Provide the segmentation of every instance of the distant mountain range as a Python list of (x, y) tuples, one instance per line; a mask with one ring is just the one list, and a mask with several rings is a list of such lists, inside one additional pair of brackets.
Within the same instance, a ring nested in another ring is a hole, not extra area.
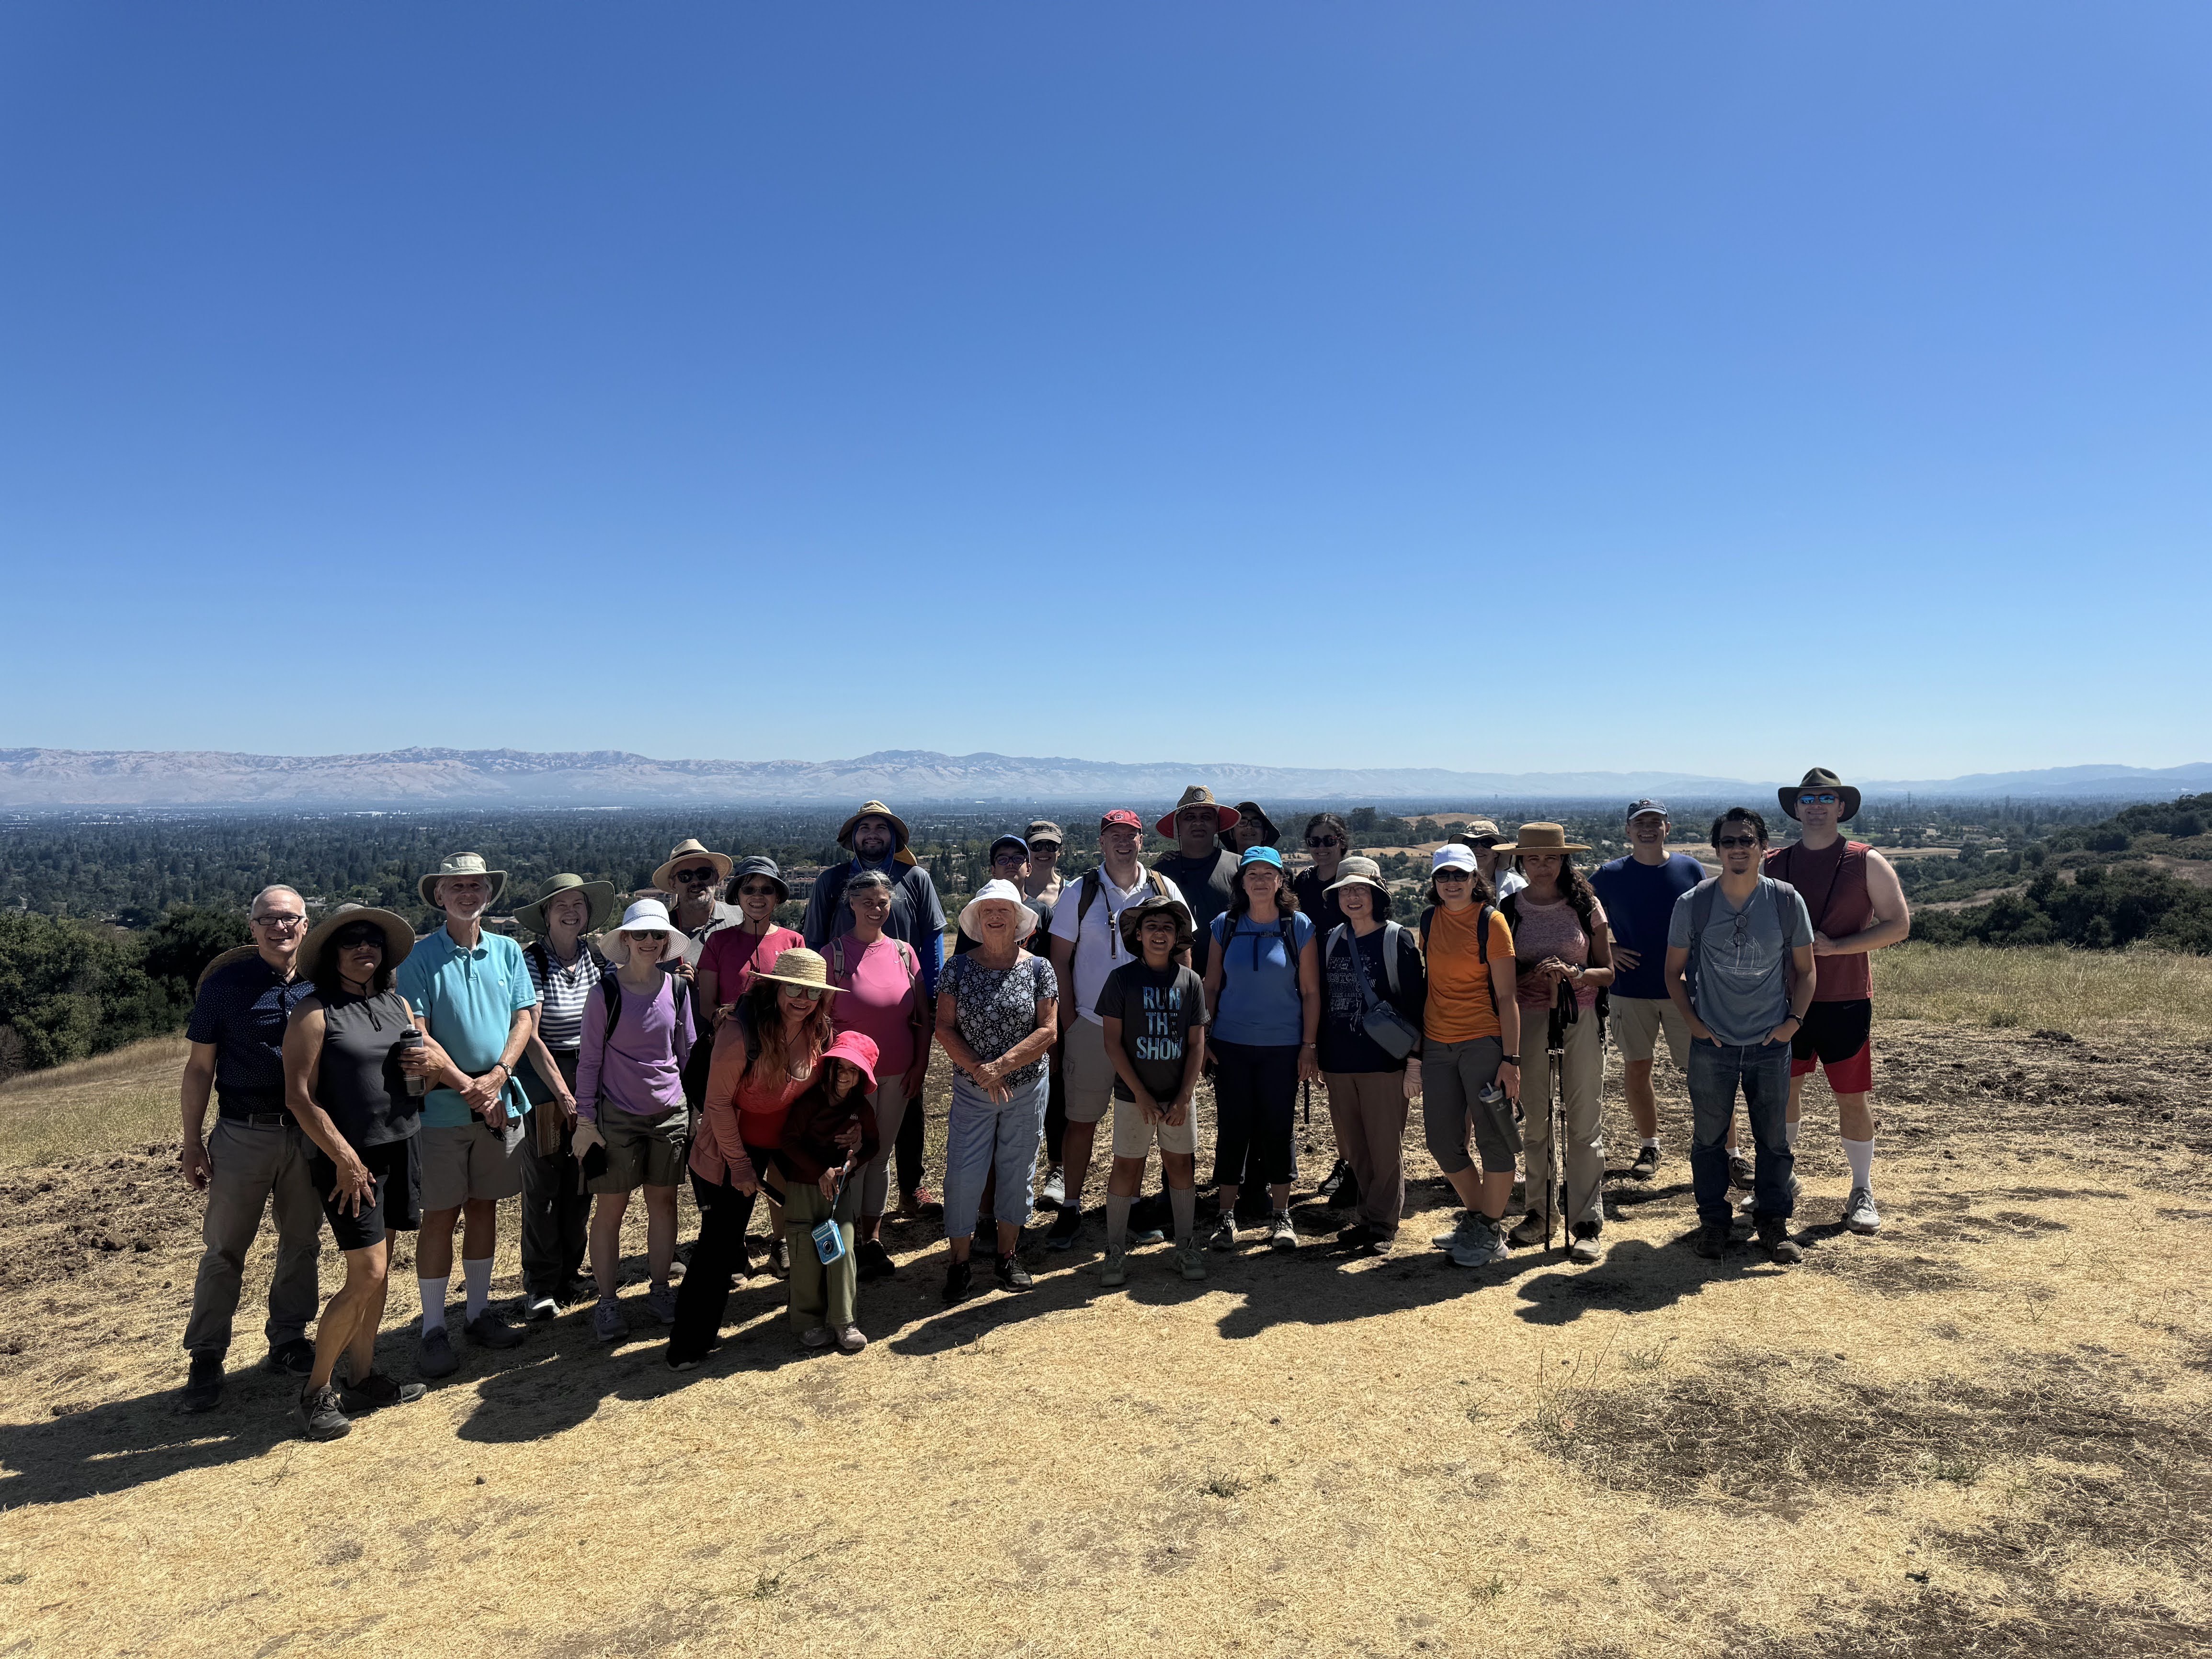
[[(829, 763), (663, 760), (619, 751), (558, 753), (417, 748), (356, 756), (274, 757), (210, 751), (0, 750), (0, 809), (131, 808), (268, 808), (600, 807), (688, 803), (799, 806), (879, 799), (906, 805), (1019, 802), (1132, 802), (1151, 808), (1201, 781), (1226, 799), (1473, 804), (1484, 800), (1622, 799), (1649, 794), (1691, 799), (1766, 796), (1777, 784), (1675, 772), (1475, 773), (1430, 769), (1299, 769), (1200, 763), (1115, 763), (1079, 760), (894, 750)], [(2148, 801), (2212, 787), (2212, 762), (2161, 769), (2095, 765), (1861, 785), (1869, 796), (1969, 799), (2002, 795)]]

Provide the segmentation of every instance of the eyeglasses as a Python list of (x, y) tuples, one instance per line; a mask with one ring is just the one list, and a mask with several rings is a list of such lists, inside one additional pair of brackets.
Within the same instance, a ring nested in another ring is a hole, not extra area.
[(1305, 838), (1305, 845), (1310, 848), (1334, 848), (1343, 844), (1340, 839), (1334, 836), (1310, 836)]
[(1838, 804), (1839, 798), (1835, 793), (1804, 793), (1798, 797), (1800, 805), (1818, 804), (1829, 805)]
[(994, 867), (1014, 866), (1027, 862), (1027, 854), (1010, 851), (996, 854), (991, 861)]
[(739, 887), (740, 897), (780, 897), (780, 890), (770, 884), (754, 884)]
[(719, 872), (712, 866), (689, 869), (674, 872), (674, 879), (687, 884), (710, 883), (717, 878)]
[(1721, 849), (1755, 848), (1759, 843), (1757, 837), (1751, 836), (1723, 836), (1717, 839), (1716, 845)]
[(303, 925), (306, 920), (303, 915), (283, 913), (259, 915), (252, 918), (252, 925), (282, 932), (294, 930)]

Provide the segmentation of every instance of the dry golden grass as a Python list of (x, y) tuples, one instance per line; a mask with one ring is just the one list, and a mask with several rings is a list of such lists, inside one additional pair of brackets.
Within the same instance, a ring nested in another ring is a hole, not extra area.
[(151, 1040), (93, 1059), (0, 1082), (0, 1166), (46, 1162), (87, 1151), (119, 1150), (164, 1139), (173, 1142), (179, 1134), (179, 1077), (189, 1045), (181, 1036)]
[(1894, 1018), (2023, 1030), (2050, 1029), (2111, 1040), (2141, 1038), (2198, 1043), (2212, 1041), (2212, 958), (2145, 950), (2099, 953), (2059, 947), (2002, 949), (1911, 943), (1881, 953), (1877, 967), (1884, 1012)]
[[(2212, 1567), (2202, 1516), (2212, 1504), (2212, 1254), (2201, 1192), (2212, 1127), (2193, 1081), (2169, 1088), (2181, 1053), (2074, 1021), (2075, 1045), (1962, 1026), (1883, 1026), (1885, 1237), (1861, 1241), (1831, 1224), (1846, 1182), (1826, 1093), (1813, 1091), (1802, 1152), (1808, 1262), (1784, 1272), (1747, 1253), (1711, 1265), (1687, 1253), (1682, 1099), (1661, 1066), (1669, 1163), (1650, 1188), (1621, 1182), (1606, 1264), (1582, 1272), (1533, 1251), (1481, 1276), (1449, 1269), (1425, 1244), (1444, 1212), (1425, 1156), (1399, 1255), (1352, 1263), (1315, 1240), (1289, 1260), (1245, 1250), (1188, 1285), (1140, 1250), (1126, 1290), (1101, 1289), (1092, 1249), (1045, 1258), (1035, 1292), (943, 1308), (934, 1233), (895, 1236), (901, 1279), (862, 1291), (863, 1356), (799, 1358), (772, 1279), (741, 1287), (724, 1349), (697, 1373), (672, 1376), (639, 1309), (636, 1340), (606, 1352), (573, 1313), (509, 1355), (467, 1352), (459, 1376), (327, 1447), (294, 1439), (284, 1384), (251, 1372), (268, 1250), (252, 1260), (228, 1401), (209, 1418), (168, 1413), (195, 1253), (161, 1158), (114, 1134), (115, 1155), (1, 1170), (0, 1654), (684, 1655), (747, 1651), (973, 1655), (1822, 1654), (2185, 1654), (2212, 1645)], [(69, 1228), (128, 1180), (160, 1228), (149, 1250), (86, 1250)], [(176, 1054), (137, 1049), (95, 1079), (0, 1092), (0, 1115), (80, 1089), (173, 1091)], [(406, 1375), (414, 1297), (403, 1264), (387, 1316), (386, 1364)], [(1305, 1167), (1324, 1171), (1331, 1146), (1317, 1114)], [(499, 1288), (517, 1289), (510, 1217)], [(1882, 964), (1885, 995), (1907, 980), (1895, 951)], [(1633, 1146), (1613, 1105), (1612, 1146)]]

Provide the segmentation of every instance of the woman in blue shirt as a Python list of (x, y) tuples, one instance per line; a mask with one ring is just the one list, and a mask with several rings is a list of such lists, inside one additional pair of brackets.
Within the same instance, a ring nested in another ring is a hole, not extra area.
[(1237, 1241), (1235, 1207), (1249, 1151), (1272, 1188), (1270, 1245), (1283, 1251), (1297, 1248), (1287, 1204), (1296, 1170), (1292, 1133), (1297, 1085), (1320, 1079), (1316, 1040), (1323, 1002), (1314, 924), (1302, 915), (1285, 878), (1279, 854), (1260, 845), (1243, 853), (1228, 910), (1210, 924), (1214, 942), (1203, 983), (1211, 1018), (1206, 1040), (1215, 1063), (1217, 1141), (1214, 1177), (1221, 1214), (1210, 1242), (1215, 1249), (1234, 1249)]

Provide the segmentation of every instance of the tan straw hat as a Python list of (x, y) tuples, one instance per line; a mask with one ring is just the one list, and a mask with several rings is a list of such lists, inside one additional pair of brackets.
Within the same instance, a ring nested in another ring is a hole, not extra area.
[(841, 992), (843, 988), (830, 982), (827, 961), (818, 953), (809, 949), (796, 947), (782, 951), (775, 959), (773, 972), (755, 972), (753, 981), (765, 980), (831, 992)]
[(1194, 807), (1208, 806), (1214, 808), (1217, 817), (1216, 833), (1228, 830), (1238, 822), (1241, 816), (1237, 809), (1217, 802), (1207, 787), (1194, 785), (1186, 788), (1176, 807), (1158, 820), (1155, 827), (1156, 834), (1172, 840), (1176, 835), (1176, 821), (1182, 811)]
[(1512, 854), (1521, 855), (1586, 852), (1590, 850), (1587, 844), (1568, 842), (1562, 826), (1555, 823), (1537, 822), (1522, 824), (1516, 842), (1501, 843), (1493, 850), (1501, 854)]
[(384, 969), (393, 969), (410, 955), (416, 938), (408, 921), (390, 910), (349, 902), (339, 906), (316, 925), (302, 942), (297, 961), (299, 973), (311, 978), (324, 947), (334, 933), (359, 921), (379, 925), (385, 935)]
[(734, 865), (731, 855), (709, 850), (696, 838), (687, 838), (672, 849), (669, 860), (653, 872), (653, 887), (661, 892), (674, 893), (673, 872), (677, 866), (694, 858), (703, 857), (714, 864), (717, 871), (717, 881), (726, 881)]
[(441, 909), (434, 895), (435, 884), (443, 878), (456, 876), (483, 876), (490, 883), (485, 908), (496, 902), (503, 888), (507, 872), (489, 868), (482, 855), (471, 851), (447, 855), (436, 871), (424, 874), (418, 878), (418, 893), (424, 905)]
[(1778, 791), (1778, 802), (1784, 813), (1794, 820), (1798, 817), (1798, 794), (1808, 791), (1834, 793), (1838, 796), (1838, 822), (1847, 822), (1856, 816), (1861, 805), (1862, 793), (1857, 788), (1843, 784), (1837, 774), (1825, 768), (1814, 768), (1806, 773), (1799, 786), (1783, 787)]
[(514, 914), (517, 924), (542, 937), (549, 933), (544, 913), (544, 906), (564, 892), (575, 891), (583, 895), (589, 908), (583, 932), (591, 934), (605, 927), (617, 896), (612, 883), (602, 881), (590, 882), (570, 872), (553, 875), (541, 887), (534, 901), (519, 908)]

